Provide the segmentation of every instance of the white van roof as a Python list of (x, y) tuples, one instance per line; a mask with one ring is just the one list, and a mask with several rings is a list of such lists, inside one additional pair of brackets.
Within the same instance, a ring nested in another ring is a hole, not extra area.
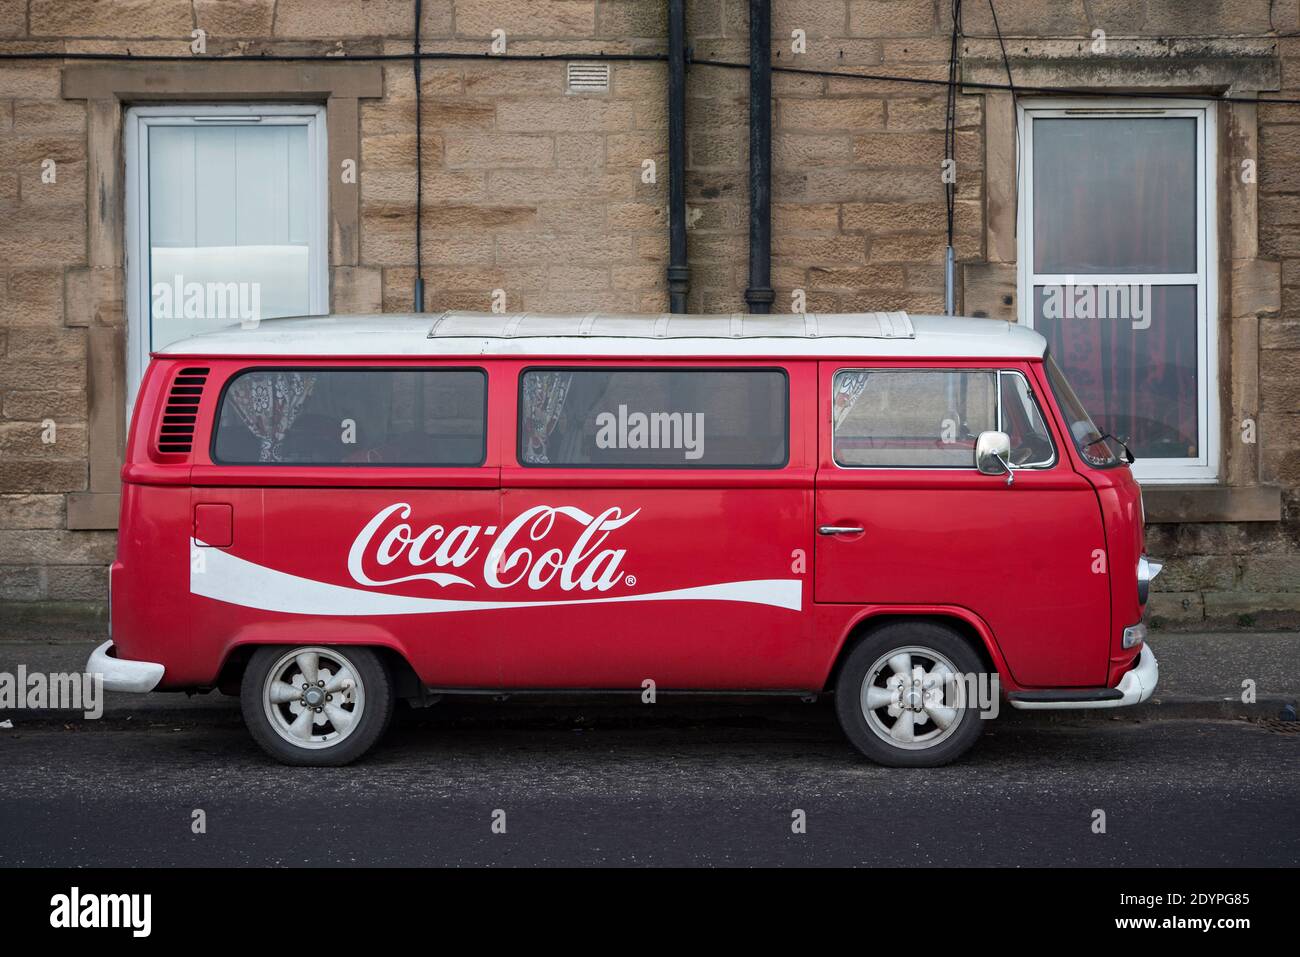
[(1047, 343), (1029, 328), (1000, 320), (934, 316), (911, 316), (903, 312), (774, 315), (712, 314), (619, 315), (603, 313), (568, 315), (444, 312), (440, 314), (378, 314), (281, 318), (228, 327), (175, 342), (158, 350), (158, 355), (276, 357), (534, 355), (581, 356), (838, 356), (968, 358), (1042, 358)]

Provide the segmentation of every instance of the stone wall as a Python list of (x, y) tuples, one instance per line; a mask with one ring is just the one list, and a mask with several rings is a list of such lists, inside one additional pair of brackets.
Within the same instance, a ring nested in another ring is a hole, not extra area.
[[(423, 65), (424, 261), (428, 308), (489, 308), (494, 290), (503, 290), (509, 310), (645, 312), (666, 309), (667, 125), (664, 64), (615, 62), (608, 94), (568, 95), (564, 63), (429, 61)], [(92, 156), (88, 100), (66, 98), (62, 60), (0, 61), (0, 601), (102, 601), (115, 533), (109, 528), (70, 529), (66, 496), (90, 488), (94, 358), (125, 324), (121, 263), (96, 261), (95, 222), (121, 222), (97, 209), (98, 171), (122, 162), (117, 154)], [(944, 139), (944, 87), (777, 73), (774, 84), (773, 279), (780, 311), (803, 289), (809, 310), (942, 310), (945, 216), (939, 167)], [(1153, 608), (1166, 621), (1241, 621), (1300, 610), (1297, 492), (1300, 474), (1300, 105), (1258, 110), (1258, 260), (1276, 269), (1279, 291), (1222, 312), (1233, 317), (1229, 351), (1250, 360), (1231, 386), (1243, 396), (1224, 407), (1258, 416), (1259, 439), (1241, 483), (1282, 486), (1284, 520), (1236, 522), (1231, 507), (1212, 522), (1171, 521), (1151, 529), (1151, 550), (1171, 559)], [(406, 0), (0, 0), (0, 52), (124, 52), (191, 56), (192, 30), (206, 30), (206, 61), (236, 54), (293, 53), (373, 55), (409, 51), (413, 4)], [(1300, 45), (1299, 0), (1091, 0), (997, 0), (1010, 54), (1041, 76), (1066, 80), (1098, 28), (1127, 59), (1187, 80), (1183, 64), (1247, 55), (1278, 64), (1282, 90), (1300, 97)], [(356, 259), (333, 259), (330, 294), (334, 311), (409, 310), (415, 262), (415, 90), (409, 62), (382, 64), (382, 96), (359, 100), (360, 172)], [(747, 274), (747, 73), (696, 64), (688, 78), (689, 307), (704, 312), (743, 311)], [(949, 0), (773, 0), (774, 63), (942, 80), (947, 76)], [(424, 49), (485, 53), (493, 30), (505, 30), (510, 54), (664, 52), (667, 32), (664, 0), (424, 0)], [(968, 312), (1014, 318), (1014, 223), (1002, 201), (1013, 165), (1006, 109), (973, 93), (958, 98), (956, 239)], [(697, 59), (747, 60), (747, 4), (744, 0), (688, 0), (690, 44)], [(1002, 68), (987, 3), (967, 3), (963, 57)], [(795, 54), (793, 31), (803, 31), (807, 49)], [(647, 159), (657, 164), (654, 182), (643, 176)]]

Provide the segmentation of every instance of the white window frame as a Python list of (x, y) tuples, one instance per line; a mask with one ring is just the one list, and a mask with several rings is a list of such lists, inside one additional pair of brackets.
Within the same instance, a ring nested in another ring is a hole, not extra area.
[(1214, 104), (1201, 100), (1182, 100), (1133, 97), (1122, 100), (1046, 99), (1019, 103), (1017, 121), (1023, 156), (1019, 164), (1019, 193), (1017, 270), (1020, 322), (1031, 327), (1034, 323), (1033, 294), (1034, 286), (1074, 284), (1082, 276), (1035, 273), (1033, 261), (1033, 119), (1077, 116), (1104, 117), (1160, 116), (1194, 118), (1197, 122), (1197, 272), (1184, 274), (1087, 274), (1086, 282), (1100, 284), (1196, 285), (1197, 293), (1198, 458), (1184, 459), (1138, 459), (1132, 467), (1134, 476), (1143, 484), (1208, 484), (1217, 482), (1220, 470), (1219, 336), (1216, 217), (1210, 214), (1216, 209), (1216, 122)]
[(317, 104), (205, 104), (185, 103), (181, 104), (130, 107), (126, 112), (124, 123), (125, 182), (125, 240), (127, 384), (126, 393), (128, 419), (133, 409), (136, 391), (150, 360), (151, 306), (149, 274), (150, 267), (148, 138), (150, 129), (159, 126), (203, 126), (244, 124), (271, 125), (301, 125), (306, 127), (312, 179), (310, 193), (316, 197), (307, 210), (309, 274), (308, 283), (309, 314), (323, 315), (329, 312), (328, 200), (328, 148), (325, 107)]

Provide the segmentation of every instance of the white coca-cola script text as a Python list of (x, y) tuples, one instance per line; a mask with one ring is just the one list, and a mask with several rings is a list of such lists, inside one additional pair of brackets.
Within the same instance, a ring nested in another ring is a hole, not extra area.
[[(596, 516), (574, 506), (537, 505), (522, 512), (497, 533), (496, 526), (429, 524), (419, 531), (410, 523), (411, 505), (398, 502), (379, 511), (358, 534), (348, 553), (348, 571), (358, 584), (375, 587), (427, 579), (440, 586), (457, 585), (476, 586), (472, 580), (446, 569), (462, 570), (482, 554), (481, 580), (490, 588), (502, 589), (521, 584), (537, 591), (556, 581), (563, 591), (606, 592), (620, 581), (625, 549), (603, 547), (610, 533), (629, 523), (639, 512), (640, 508), (625, 515), (620, 507), (609, 507)], [(561, 519), (577, 523), (581, 530), (568, 548), (545, 547), (545, 542)], [(366, 570), (375, 566), (397, 572), (396, 577), (374, 578)], [(490, 538), (492, 544), (484, 551), (482, 541)], [(431, 565), (435, 570), (421, 571)]]

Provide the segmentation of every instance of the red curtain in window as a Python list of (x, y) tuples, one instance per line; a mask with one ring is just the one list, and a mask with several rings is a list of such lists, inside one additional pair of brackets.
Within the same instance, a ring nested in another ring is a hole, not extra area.
[[(1034, 271), (1074, 274), (1075, 289), (1060, 290), (1069, 299), (1090, 283), (1089, 273), (1194, 273), (1196, 269), (1195, 202), (1196, 163), (1195, 126), (1191, 120), (1131, 119), (1056, 120), (1050, 129), (1035, 128)], [(1189, 458), (1198, 455), (1197, 286), (1142, 285), (1129, 288), (1129, 314), (1124, 316), (1049, 318), (1044, 315), (1045, 290), (1035, 290), (1036, 326), (1048, 339), (1052, 352), (1099, 426), (1125, 440), (1137, 456)]]
[(1133, 329), (1129, 321), (1105, 319), (1068, 319), (1039, 321), (1053, 354), (1099, 427), (1123, 439), (1136, 455), (1152, 457), (1196, 457), (1198, 428), (1195, 289), (1188, 290), (1190, 309), (1161, 308), (1161, 299), (1167, 299), (1171, 288), (1182, 294), (1183, 287), (1153, 287), (1152, 323), (1148, 329)]

